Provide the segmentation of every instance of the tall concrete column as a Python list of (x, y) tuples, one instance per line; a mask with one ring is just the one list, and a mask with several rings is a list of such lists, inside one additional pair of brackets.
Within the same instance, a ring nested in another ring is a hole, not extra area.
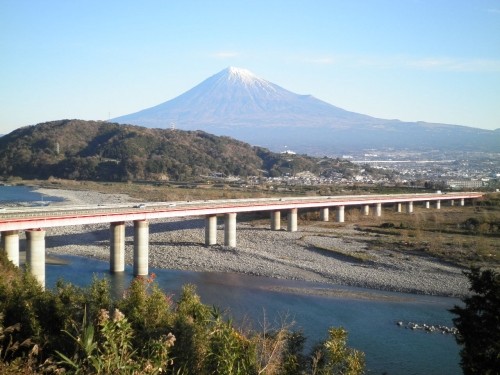
[(452, 200), (454, 199), (450, 200), (450, 206), (454, 206), (454, 200)]
[(214, 245), (217, 243), (217, 216), (215, 215), (206, 215), (205, 220), (205, 245), (209, 246)]
[(396, 204), (396, 212), (401, 213), (402, 211), (402, 205), (400, 202)]
[(296, 232), (297, 230), (297, 222), (298, 210), (297, 208), (293, 208), (288, 211), (287, 224), (287, 230), (290, 232)]
[(123, 272), (125, 269), (125, 222), (111, 222), (110, 225), (110, 273)]
[(413, 202), (411, 201), (409, 202), (407, 202), (407, 213), (413, 213)]
[(466, 199), (462, 198), (460, 200), (460, 206), (465, 206), (465, 200)]
[(369, 214), (370, 209), (369, 205), (364, 205), (363, 208), (363, 215), (368, 216)]
[(327, 207), (325, 208), (321, 208), (320, 211), (320, 220), (325, 222), (329, 221), (329, 208)]
[(436, 209), (440, 209), (441, 207), (441, 202), (442, 201), (438, 200), (436, 202)]
[(381, 203), (377, 203), (376, 206), (376, 215), (377, 217), (381, 217), (382, 215), (382, 205)]
[(144, 275), (148, 275), (149, 246), (149, 223), (145, 220), (135, 220), (134, 223), (134, 253), (133, 264), (134, 276)]
[(237, 214), (235, 213), (227, 213), (225, 215), (224, 238), (224, 245), (227, 246), (232, 247), (236, 247), (236, 220)]
[(281, 228), (281, 211), (271, 211), (271, 230), (276, 231), (280, 230)]
[(27, 242), (26, 255), (26, 264), (28, 268), (31, 273), (37, 280), (44, 289), (45, 285), (45, 230), (27, 230), (26, 233)]
[(345, 221), (344, 220), (345, 206), (341, 205), (343, 206), (338, 206), (336, 212), (336, 221), (341, 223)]
[(1, 233), (2, 237), (2, 246), (7, 255), (7, 259), (11, 261), (15, 266), (19, 266), (19, 231), (5, 231)]
[(427, 201), (425, 203), (425, 208), (428, 209), (430, 208), (430, 203), (431, 202)]

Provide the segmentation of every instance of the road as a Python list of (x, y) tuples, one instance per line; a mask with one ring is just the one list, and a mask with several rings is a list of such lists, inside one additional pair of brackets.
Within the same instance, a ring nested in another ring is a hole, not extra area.
[(0, 231), (53, 227), (58, 226), (91, 224), (95, 223), (158, 219), (162, 218), (195, 216), (265, 211), (275, 211), (305, 208), (322, 208), (340, 206), (349, 206), (403, 203), (407, 202), (444, 201), (481, 198), (482, 193), (455, 193), (441, 194), (436, 193), (432, 194), (409, 194), (367, 195), (296, 197), (213, 200), (195, 201), (161, 202), (149, 202), (141, 204), (121, 204), (99, 205), (22, 207), (8, 207), (0, 210)]

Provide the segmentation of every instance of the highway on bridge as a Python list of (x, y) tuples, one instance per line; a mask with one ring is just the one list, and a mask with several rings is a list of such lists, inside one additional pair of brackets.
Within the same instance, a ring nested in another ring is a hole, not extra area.
[(9, 207), (0, 209), (0, 231), (22, 230), (63, 226), (159, 219), (164, 218), (196, 216), (265, 211), (275, 211), (306, 208), (325, 208), (339, 206), (350, 206), (415, 202), (449, 201), (480, 198), (483, 194), (472, 192), (465, 193), (455, 193), (368, 195), (330, 196), (296, 197), (245, 199), (212, 200), (202, 201), (154, 202), (139, 204), (131, 204), (67, 206), (62, 205), (37, 207)]
[(328, 210), (332, 207), (336, 208), (337, 222), (344, 222), (344, 213), (345, 207), (362, 205), (364, 215), (368, 215), (370, 205), (375, 205), (375, 216), (382, 216), (382, 204), (395, 204), (399, 213), (403, 202), (407, 204), (407, 213), (412, 214), (414, 202), (425, 202), (425, 207), (430, 209), (430, 202), (434, 201), (438, 210), (443, 200), (454, 203), (457, 199), (462, 207), (467, 199), (481, 198), (482, 193), (456, 193), (440, 194), (429, 194), (359, 195), (350, 196), (296, 197), (178, 202), (164, 202), (97, 206), (93, 205), (77, 206), (12, 207), (0, 209), (0, 229), (2, 245), (8, 257), (15, 265), (19, 265), (19, 232), (24, 230), (26, 238), (26, 262), (31, 272), (43, 287), (45, 283), (45, 228), (63, 226), (108, 223), (110, 227), (110, 272), (123, 272), (125, 268), (125, 222), (132, 221), (134, 226), (134, 238), (133, 263), (134, 275), (148, 275), (149, 220), (176, 217), (205, 216), (205, 246), (215, 245), (217, 241), (217, 215), (224, 215), (224, 246), (236, 247), (236, 217), (238, 213), (267, 211), (271, 213), (271, 230), (280, 230), (281, 211), (287, 210), (287, 230), (291, 232), (297, 231), (297, 215), (298, 209), (320, 208), (320, 220), (328, 221)]

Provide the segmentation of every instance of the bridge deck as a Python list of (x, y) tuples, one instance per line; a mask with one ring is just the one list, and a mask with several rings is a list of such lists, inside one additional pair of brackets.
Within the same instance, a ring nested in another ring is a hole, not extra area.
[(209, 215), (250, 212), (287, 210), (297, 208), (314, 208), (342, 206), (371, 205), (379, 203), (386, 204), (426, 201), (439, 201), (478, 198), (482, 197), (481, 193), (470, 192), (466, 193), (426, 194), (357, 195), (346, 196), (302, 197), (217, 200), (182, 202), (155, 202), (138, 205), (126, 204), (98, 206), (94, 205), (80, 206), (37, 207), (21, 208), (5, 208), (0, 211), (0, 231), (21, 230), (62, 226), (158, 219), (165, 218)]

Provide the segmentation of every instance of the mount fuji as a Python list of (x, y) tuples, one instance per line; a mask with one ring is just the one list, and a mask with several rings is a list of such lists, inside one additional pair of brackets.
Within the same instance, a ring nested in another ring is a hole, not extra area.
[(179, 96), (162, 104), (111, 120), (115, 122), (157, 128), (170, 128), (173, 123), (178, 130), (202, 130), (213, 134), (230, 136), (249, 143), (280, 151), (287, 147), (297, 152), (320, 155), (326, 155), (368, 148), (377, 149), (388, 148), (422, 150), (436, 149), (443, 150), (456, 150), (497, 151), (500, 147), (500, 130), (492, 131), (457, 125), (437, 124), (422, 122), (404, 122), (397, 120), (385, 120), (344, 110), (309, 95), (298, 95), (270, 82), (258, 77), (246, 69), (229, 67), (216, 74)]

